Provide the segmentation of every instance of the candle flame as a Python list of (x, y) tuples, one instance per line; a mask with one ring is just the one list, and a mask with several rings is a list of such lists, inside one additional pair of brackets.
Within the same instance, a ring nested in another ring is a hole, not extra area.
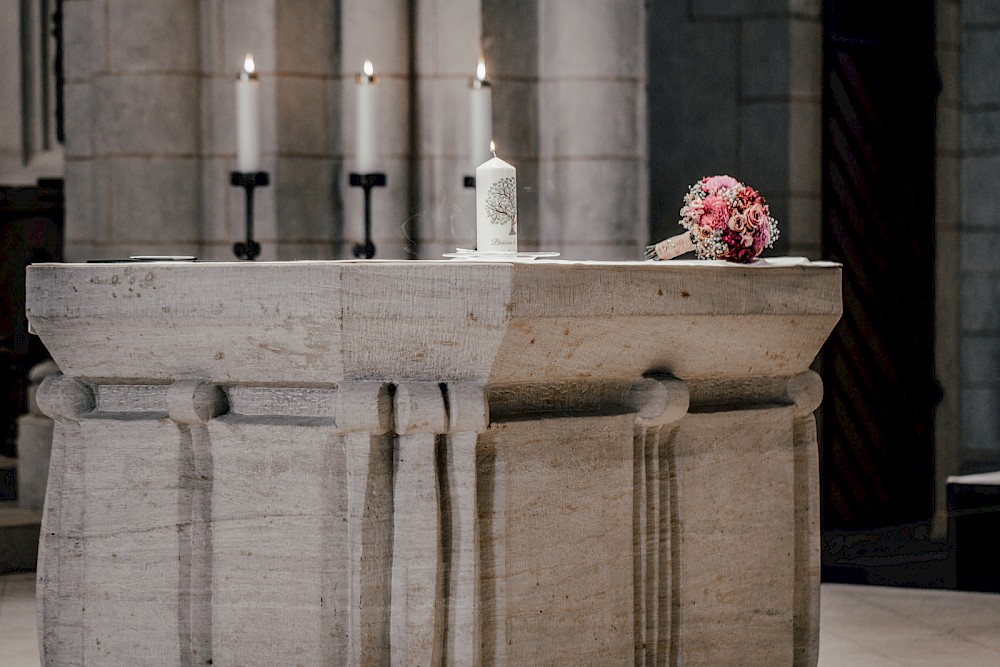
[(495, 142), (491, 139), (490, 146), (490, 151), (492, 154), (495, 159), (496, 157), (496, 151)]
[(477, 79), (481, 82), (485, 81), (486, 75), (486, 70), (484, 58), (480, 55), (478, 62), (476, 73)]
[(373, 76), (374, 72), (374, 68), (372, 63), (369, 59), (364, 61), (363, 69), (364, 75), (369, 78)]
[(251, 53), (247, 53), (245, 57), (244, 64), (244, 71), (248, 74), (253, 74), (255, 70), (255, 65), (253, 57)]

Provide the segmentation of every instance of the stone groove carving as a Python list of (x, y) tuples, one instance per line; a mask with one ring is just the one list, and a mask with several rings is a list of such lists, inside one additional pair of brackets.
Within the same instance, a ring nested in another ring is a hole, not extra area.
[[(688, 384), (665, 374), (628, 382), (552, 383), (488, 386), (477, 383), (346, 383), (330, 388), (226, 387), (186, 378), (167, 385), (92, 384), (57, 375), (39, 388), (38, 403), (59, 422), (63, 434), (90, 419), (168, 418), (177, 426), (181, 467), (178, 512), (180, 579), (178, 627), (182, 665), (233, 656), (213, 655), (214, 521), (214, 422), (252, 425), (297, 418), (301, 429), (321, 428), (337, 438), (344, 457), (347, 579), (345, 633), (348, 664), (388, 660), (399, 663), (481, 664), (494, 662), (499, 653), (484, 656), (480, 535), (480, 480), (485, 473), (477, 444), (490, 425), (554, 415), (567, 420), (630, 414), (635, 422), (632, 448), (633, 628), (635, 664), (678, 664), (678, 629), (681, 621), (680, 570), (676, 477), (672, 462), (674, 442), (692, 401)], [(795, 568), (805, 583), (794, 590), (795, 664), (809, 664), (816, 654), (815, 627), (818, 600), (810, 583), (818, 574), (815, 534), (819, 510), (809, 475), (816, 458), (813, 411), (822, 397), (822, 381), (812, 371), (781, 380), (716, 384), (712, 391), (733, 400), (792, 405), (795, 414), (796, 520), (802, 530), (795, 546)], [(392, 567), (383, 592), (371, 586), (380, 576), (368, 561), (373, 545), (372, 513), (384, 499), (391, 478)], [(49, 642), (73, 644), (80, 629), (52, 622)], [(65, 467), (68, 440), (62, 435), (55, 468)], [(60, 494), (50, 493), (50, 512), (60, 508)], [(48, 526), (59, 526), (56, 516), (49, 516)], [(384, 436), (391, 428), (395, 444)]]
[(631, 395), (636, 417), (633, 457), (633, 519), (634, 547), (633, 556), (635, 665), (666, 665), (671, 637), (676, 631), (677, 609), (673, 595), (676, 573), (672, 568), (671, 548), (677, 536), (670, 531), (674, 524), (672, 496), (676, 499), (676, 488), (671, 486), (670, 441), (676, 436), (679, 423), (689, 409), (689, 392), (686, 383), (669, 376), (646, 377), (633, 385)]

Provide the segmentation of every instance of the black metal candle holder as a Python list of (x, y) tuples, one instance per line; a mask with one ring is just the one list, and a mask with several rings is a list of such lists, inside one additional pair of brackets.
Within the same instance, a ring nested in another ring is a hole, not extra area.
[(475, 176), (464, 176), (463, 183), (465, 188), (475, 188), (476, 184), (476, 180)]
[(386, 187), (387, 179), (385, 173), (349, 173), (349, 186), (364, 188), (364, 208), (365, 240), (364, 244), (355, 244), (353, 251), (355, 257), (369, 259), (374, 258), (376, 248), (371, 239), (371, 192), (373, 187)]
[(233, 249), (237, 258), (252, 261), (261, 254), (261, 245), (253, 239), (253, 218), (254, 200), (253, 196), (255, 188), (269, 185), (269, 173), (261, 171), (256, 172), (231, 172), (231, 185), (243, 187), (245, 191), (246, 211), (246, 242), (238, 242), (234, 244)]

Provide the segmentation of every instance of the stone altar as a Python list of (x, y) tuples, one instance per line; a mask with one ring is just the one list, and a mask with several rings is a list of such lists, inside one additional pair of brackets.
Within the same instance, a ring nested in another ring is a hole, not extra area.
[(628, 263), (417, 261), (36, 264), (28, 268), (27, 317), (63, 372), (44, 381), (36, 400), (56, 424), (39, 559), (39, 639), (45, 665), (593, 664), (814, 665), (817, 660), (819, 583), (818, 462), (814, 417), (823, 387), (810, 365), (841, 313), (841, 271), (835, 264), (773, 259), (755, 267), (704, 262)]

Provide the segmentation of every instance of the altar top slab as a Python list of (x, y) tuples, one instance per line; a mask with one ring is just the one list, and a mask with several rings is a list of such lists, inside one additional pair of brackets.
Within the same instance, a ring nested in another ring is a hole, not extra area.
[(27, 280), (27, 318), (65, 374), (87, 379), (162, 383), (178, 377), (197, 377), (222, 383), (324, 385), (348, 381), (475, 381), (492, 383), (636, 377), (652, 371), (669, 372), (683, 379), (794, 375), (807, 369), (841, 314), (841, 268), (837, 264), (778, 257), (750, 266), (704, 261), (639, 262), (505, 261), (501, 260), (220, 262), (152, 261), (30, 265)]

